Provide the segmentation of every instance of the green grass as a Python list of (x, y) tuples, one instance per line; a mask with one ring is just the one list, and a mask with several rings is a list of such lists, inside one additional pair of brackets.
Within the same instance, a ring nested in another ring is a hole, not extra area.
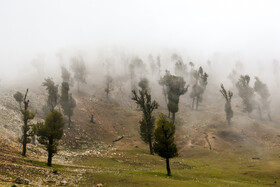
[[(276, 186), (280, 183), (279, 174), (280, 174), (279, 155), (275, 153), (259, 160), (253, 160), (251, 155), (239, 153), (219, 153), (200, 148), (191, 149), (192, 154), (182, 157), (171, 159), (171, 164), (172, 176), (168, 177), (166, 174), (165, 161), (157, 155), (151, 155), (146, 151), (137, 148), (129, 150), (119, 150), (114, 152), (117, 154), (112, 154), (111, 158), (109, 157), (102, 158), (94, 156), (77, 157), (72, 166), (54, 164), (51, 168), (47, 166), (45, 162), (35, 161), (37, 160), (23, 159), (28, 163), (45, 169), (56, 170), (71, 175), (79, 173), (80, 170), (84, 170), (82, 180), (76, 185), (81, 186), (91, 186), (94, 184), (101, 183), (105, 186), (153, 186), (157, 187), (170, 186), (174, 187), (181, 186), (190, 186), (194, 187), (199, 186), (242, 186), (246, 187), (255, 186)], [(0, 184), (1, 187), (8, 184), (6, 183)]]
[(49, 167), (46, 162), (36, 161), (37, 160), (24, 159), (25, 161), (33, 164), (37, 166), (42, 167), (53, 169), (60, 169), (64, 167), (61, 165), (56, 164), (52, 164), (52, 165), (53, 166)]
[(280, 172), (279, 168), (275, 162), (275, 165), (268, 160), (253, 161), (248, 155), (237, 155), (229, 153), (218, 154), (214, 152), (209, 152), (209, 154), (199, 157), (195, 156), (183, 158), (179, 158), (171, 159), (171, 163), (172, 177), (166, 177), (165, 162), (160, 157), (150, 155), (141, 150), (136, 149), (132, 150), (118, 151), (124, 155), (124, 157), (108, 158), (103, 159), (99, 158), (88, 158), (78, 161), (77, 164), (90, 166), (95, 168), (91, 172), (87, 172), (85, 179), (82, 183), (84, 185), (92, 185), (94, 180), (95, 183), (102, 183), (108, 186), (245, 186), (269, 186), (278, 185), (273, 182), (278, 180), (278, 176)]

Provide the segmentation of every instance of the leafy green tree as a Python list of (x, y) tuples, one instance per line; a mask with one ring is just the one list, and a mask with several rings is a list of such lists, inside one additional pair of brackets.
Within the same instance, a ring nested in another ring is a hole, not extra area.
[(159, 119), (157, 121), (157, 126), (154, 133), (155, 139), (155, 141), (153, 145), (155, 153), (157, 153), (160, 157), (165, 158), (166, 162), (167, 175), (170, 176), (171, 176), (171, 171), (169, 161), (170, 158), (177, 157), (178, 155), (178, 153), (176, 145), (174, 141), (175, 127), (174, 123), (173, 123), (166, 118), (162, 113), (159, 117)]
[(68, 128), (72, 127), (71, 126), (71, 118), (73, 115), (73, 111), (76, 106), (76, 102), (72, 96), (69, 92), (69, 84), (67, 82), (63, 82), (61, 86), (61, 94), (60, 103), (63, 110), (64, 115), (67, 115), (68, 117)]
[(61, 113), (55, 110), (52, 110), (46, 117), (46, 119), (44, 123), (38, 123), (37, 125), (37, 129), (38, 141), (43, 145), (45, 145), (46, 149), (48, 152), (48, 157), (47, 164), (48, 166), (52, 166), (52, 158), (57, 151), (58, 141), (62, 138), (63, 134), (64, 123), (63, 118)]
[(55, 85), (55, 84), (51, 78), (47, 78), (47, 80), (46, 78), (42, 85), (45, 87), (48, 92), (47, 106), (50, 111), (54, 110), (58, 103), (58, 97), (59, 99), (58, 90), (58, 85)]
[(150, 154), (153, 154), (152, 142), (154, 137), (153, 136), (155, 120), (154, 116), (152, 114), (153, 111), (158, 108), (158, 104), (155, 100), (153, 101), (151, 100), (151, 96), (147, 91), (142, 89), (143, 90), (139, 90), (139, 96), (135, 90), (132, 91), (133, 96), (132, 97), (132, 98), (140, 108), (142, 112), (142, 119), (143, 120), (139, 121), (140, 125), (140, 132), (141, 138), (145, 143), (149, 144)]
[(268, 116), (268, 119), (271, 120), (270, 109), (270, 103), (269, 99), (270, 95), (267, 85), (261, 81), (260, 80), (258, 77), (255, 77), (254, 90), (260, 97), (261, 102), (261, 106), (259, 107), (260, 115), (261, 120), (262, 118), (262, 111), (266, 112)]
[(16, 92), (13, 96), (15, 100), (19, 103), (20, 109), (21, 111), (21, 105), (23, 101), (23, 94), (20, 92)]
[(224, 87), (222, 83), (221, 85), (221, 89), (220, 91), (221, 93), (224, 97), (226, 101), (224, 111), (225, 109), (226, 114), (226, 118), (229, 125), (230, 125), (231, 121), (231, 119), (233, 116), (233, 111), (231, 105), (231, 100), (233, 95), (234, 94), (230, 91), (227, 92)]
[(179, 109), (179, 97), (187, 92), (188, 88), (188, 85), (186, 88), (185, 85), (186, 83), (182, 77), (171, 75), (169, 71), (166, 71), (166, 72), (165, 76), (160, 79), (159, 84), (162, 85), (166, 86), (167, 90), (168, 102), (167, 107), (168, 105), (168, 111), (172, 113), (172, 118), (173, 124), (175, 121), (175, 113), (177, 113)]
[(80, 91), (80, 83), (84, 83), (85, 85), (86, 81), (86, 74), (87, 76), (86, 67), (84, 61), (81, 57), (77, 58), (78, 57), (73, 57), (72, 59), (71, 57), (71, 62), (70, 67), (71, 69), (74, 73), (74, 79), (77, 83), (78, 94)]
[(248, 113), (249, 114), (253, 111), (255, 103), (254, 98), (254, 89), (250, 87), (249, 82), (250, 84), (250, 79), (249, 75), (244, 75), (246, 76), (241, 75), (237, 83), (236, 82), (236, 86), (238, 90), (239, 96), (240, 96), (242, 100), (244, 105), (244, 109), (243, 111)]
[(36, 115), (29, 110), (28, 111), (29, 104), (29, 100), (27, 99), (28, 89), (27, 90), (23, 100), (24, 105), (24, 109), (21, 110), (21, 112), (23, 116), (23, 121), (24, 123), (22, 127), (22, 133), (23, 131), (22, 140), (22, 146), (23, 144), (22, 151), (22, 155), (25, 156), (26, 156), (26, 149), (27, 143), (30, 143), (30, 141), (29, 137), (32, 136), (33, 136), (32, 127), (34, 125), (29, 125), (28, 122), (33, 119), (34, 119), (35, 116)]
[(208, 84), (207, 80), (208, 78), (208, 74), (205, 72), (203, 72), (203, 68), (201, 66), (198, 71), (194, 70), (191, 71), (191, 75), (194, 81), (194, 83), (192, 87), (192, 92), (191, 90), (190, 97), (191, 97), (193, 101), (192, 102), (192, 109), (194, 109), (194, 106), (196, 102), (196, 110), (198, 110), (198, 106), (200, 102), (201, 103), (203, 98), (202, 97), (202, 96), (206, 89), (207, 84)]

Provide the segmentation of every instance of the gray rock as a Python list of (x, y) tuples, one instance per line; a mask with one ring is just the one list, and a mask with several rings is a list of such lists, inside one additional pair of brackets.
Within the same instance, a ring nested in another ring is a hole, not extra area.
[(23, 179), (19, 177), (18, 177), (15, 179), (15, 183), (20, 184), (29, 185), (30, 181), (27, 179)]

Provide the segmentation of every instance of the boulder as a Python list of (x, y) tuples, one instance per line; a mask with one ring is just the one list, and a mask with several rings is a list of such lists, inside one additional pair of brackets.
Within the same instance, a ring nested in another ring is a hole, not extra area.
[(18, 177), (15, 179), (15, 183), (20, 184), (29, 185), (30, 181), (27, 179), (23, 179), (19, 177)]
[(59, 185), (62, 186), (67, 186), (67, 182), (64, 180), (65, 181), (61, 181)]

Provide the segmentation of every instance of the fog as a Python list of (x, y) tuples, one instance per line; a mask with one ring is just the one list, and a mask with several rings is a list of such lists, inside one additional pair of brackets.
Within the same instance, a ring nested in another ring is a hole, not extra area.
[[(170, 57), (174, 52), (183, 57), (185, 63), (192, 61), (196, 64), (205, 66), (209, 59), (218, 76), (224, 80), (234, 67), (237, 61), (241, 61), (244, 66), (244, 72), (253, 76), (257, 75), (267, 78), (273, 70), (273, 61), (279, 59), (280, 39), (280, 27), (278, 23), (280, 16), (279, 7), (280, 1), (226, 1), (222, 0), (208, 1), (204, 0), (192, 1), (131, 1), (127, 0), (113, 1), (89, 1), (85, 0), (79, 1), (68, 0), (52, 1), (41, 1), (35, 0), (19, 1), (1, 1), (0, 6), (0, 65), (0, 77), (2, 86), (25, 80), (30, 80), (39, 74), (41, 80), (45, 77), (60, 77), (60, 64), (66, 64), (72, 56), (82, 55), (88, 66), (88, 71), (93, 73), (96, 68), (101, 67), (106, 58), (114, 58), (118, 55), (139, 56), (147, 64), (146, 57), (150, 54), (163, 56), (164, 68), (174, 69), (170, 63)], [(36, 72), (36, 60), (42, 62), (42, 72)], [(114, 61), (116, 66), (121, 62), (120, 58)], [(57, 57), (63, 53), (63, 59)]]

